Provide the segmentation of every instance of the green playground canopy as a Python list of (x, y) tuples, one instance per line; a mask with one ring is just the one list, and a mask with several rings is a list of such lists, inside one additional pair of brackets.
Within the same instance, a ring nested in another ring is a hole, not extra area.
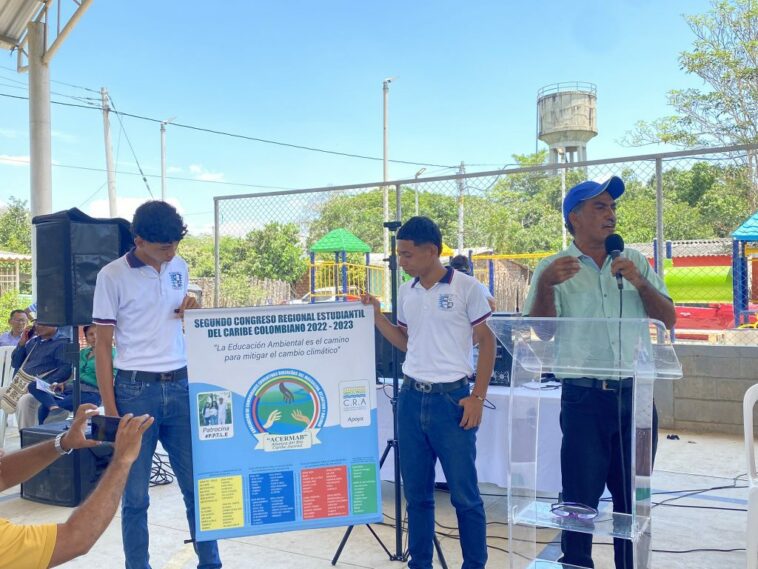
[(349, 231), (343, 228), (339, 228), (329, 232), (315, 243), (309, 249), (311, 253), (334, 253), (338, 252), (355, 253), (369, 253), (371, 250), (370, 246)]

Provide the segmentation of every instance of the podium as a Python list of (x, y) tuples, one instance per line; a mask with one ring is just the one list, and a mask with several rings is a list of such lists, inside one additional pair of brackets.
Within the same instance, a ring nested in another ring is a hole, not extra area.
[[(555, 535), (555, 529), (629, 540), (633, 543), (635, 569), (646, 568), (650, 553), (651, 494), (653, 389), (655, 381), (679, 379), (682, 372), (667, 331), (661, 322), (645, 319), (509, 318), (493, 317), (488, 322), (498, 340), (512, 355), (510, 411), (508, 455), (511, 470), (508, 477), (509, 569), (568, 569), (576, 566), (544, 558), (543, 548)], [(541, 403), (545, 381), (565, 380), (569, 378), (589, 378), (631, 381), (633, 403), (630, 446), (631, 486), (631, 514), (613, 512), (612, 502), (601, 500), (596, 512), (576, 511), (562, 503), (560, 497), (538, 483), (539, 462), (545, 454), (540, 452), (538, 432), (541, 414), (549, 408)]]

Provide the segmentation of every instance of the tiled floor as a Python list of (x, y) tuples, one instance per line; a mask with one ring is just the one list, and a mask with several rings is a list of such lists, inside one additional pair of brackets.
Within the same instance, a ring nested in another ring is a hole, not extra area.
[[(683, 498), (654, 509), (653, 548), (653, 567), (657, 569), (728, 569), (744, 567), (746, 489), (729, 488)], [(732, 485), (734, 478), (745, 471), (742, 441), (736, 437), (679, 433), (680, 440), (667, 440), (663, 431), (653, 481), (654, 493)], [(344, 532), (344, 527), (225, 540), (220, 545), (224, 567), (232, 569), (263, 568), (328, 568)], [(188, 537), (181, 499), (176, 484), (152, 489), (150, 516), (152, 569), (189, 569), (196, 566), (192, 547), (181, 542)], [(483, 485), (488, 522), (489, 568), (508, 568), (505, 490), (495, 486)], [(405, 567), (405, 563), (390, 560), (366, 527), (355, 527), (336, 567), (387, 568)], [(0, 516), (25, 523), (65, 521), (71, 509), (44, 505), (20, 499), (16, 488), (0, 495)], [(118, 515), (102, 538), (88, 555), (64, 566), (69, 567), (116, 569), (123, 566), (119, 520)], [(437, 496), (440, 542), (449, 567), (460, 567), (461, 557), (456, 535), (455, 515), (446, 493), (438, 492)], [(387, 547), (394, 551), (395, 536), (391, 517), (394, 510), (392, 483), (382, 485), (387, 525), (373, 526)], [(612, 546), (599, 543), (593, 550), (597, 569), (612, 568)], [(19, 447), (17, 431), (9, 429), (6, 438), (6, 450)], [(692, 549), (734, 549), (743, 550), (727, 553), (719, 552), (668, 553)], [(539, 541), (555, 542), (559, 537), (554, 531), (542, 530)], [(670, 498), (679, 494), (655, 494), (654, 501)], [(545, 555), (557, 550), (555, 545), (543, 545)], [(693, 506), (731, 509), (699, 509), (679, 506)]]

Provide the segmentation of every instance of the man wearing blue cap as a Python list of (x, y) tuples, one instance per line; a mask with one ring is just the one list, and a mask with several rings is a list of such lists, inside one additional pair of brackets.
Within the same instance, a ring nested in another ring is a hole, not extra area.
[[(531, 317), (616, 318), (653, 318), (661, 321), (670, 329), (675, 324), (675, 309), (663, 283), (643, 255), (634, 250), (627, 249), (613, 260), (606, 250), (606, 239), (614, 233), (616, 225), (616, 201), (624, 192), (624, 183), (619, 177), (613, 176), (603, 181), (585, 181), (570, 189), (563, 202), (563, 215), (567, 229), (574, 239), (566, 249), (541, 261), (535, 270), (523, 312)], [(563, 502), (573, 502), (596, 509), (606, 485), (613, 496), (614, 511), (631, 513), (631, 427), (633, 411), (632, 378), (605, 376), (599, 377), (563, 378), (560, 421), (563, 434), (561, 453)], [(608, 326), (587, 326), (582, 333), (561, 339), (562, 349), (579, 353), (590, 348), (597, 357), (614, 361), (625, 356), (634, 347), (621, 344), (622, 337), (612, 334)], [(562, 563), (592, 568), (592, 535), (565, 531), (562, 536)], [(634, 566), (632, 541), (614, 539), (614, 556), (616, 569), (630, 569)], [(653, 458), (657, 442), (657, 415), (653, 406)]]

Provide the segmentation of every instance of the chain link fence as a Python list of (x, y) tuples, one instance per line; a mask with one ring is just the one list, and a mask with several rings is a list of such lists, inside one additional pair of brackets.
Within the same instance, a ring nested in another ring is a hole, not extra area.
[[(439, 223), (445, 245), (456, 253), (467, 255), (473, 262), (475, 276), (492, 290), (501, 311), (519, 312), (535, 266), (545, 255), (562, 249), (571, 239), (562, 222), (561, 203), (566, 191), (580, 181), (618, 175), (625, 181), (626, 193), (618, 200), (617, 232), (623, 236), (627, 246), (640, 250), (663, 278), (678, 310), (677, 340), (757, 345), (758, 277), (758, 251), (751, 248), (758, 235), (735, 243), (730, 235), (758, 210), (758, 145), (745, 145), (602, 160), (518, 167), (495, 171), (394, 181), (386, 184), (367, 184), (214, 198), (216, 266), (213, 300), (216, 306), (235, 304), (233, 293), (251, 275), (239, 274), (247, 262), (245, 255), (266, 260), (267, 277), (289, 285), (289, 299), (299, 299), (310, 292), (314, 298), (351, 298), (364, 283), (381, 296), (388, 296), (383, 206), (386, 191), (392, 219), (405, 220), (414, 215), (425, 215)], [(345, 229), (369, 246), (371, 254), (354, 253), (310, 255), (310, 248), (334, 229)], [(244, 301), (253, 305), (269, 297), (251, 293)], [(330, 277), (318, 273), (318, 267), (330, 266)]]

